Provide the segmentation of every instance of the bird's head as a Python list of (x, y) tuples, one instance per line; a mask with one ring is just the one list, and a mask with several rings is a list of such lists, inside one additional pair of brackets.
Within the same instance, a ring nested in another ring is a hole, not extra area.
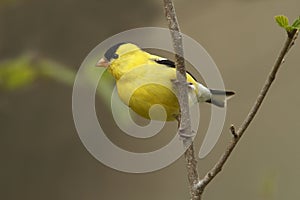
[(148, 53), (147, 53), (143, 51), (136, 45), (135, 44), (122, 42), (114, 45), (108, 49), (105, 53), (103, 58), (102, 58), (98, 61), (96, 66), (109, 68), (108, 69), (116, 79), (119, 79), (123, 74), (136, 67), (143, 64), (147, 58)]

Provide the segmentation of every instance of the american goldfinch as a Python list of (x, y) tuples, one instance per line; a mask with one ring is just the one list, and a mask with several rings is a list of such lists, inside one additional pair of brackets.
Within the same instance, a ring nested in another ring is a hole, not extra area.
[[(158, 104), (164, 107), (166, 114), (166, 119), (157, 118), (157, 120), (164, 120), (169, 121), (178, 120), (180, 109), (173, 82), (176, 78), (176, 71), (174, 62), (162, 57), (148, 53), (144, 51), (136, 45), (131, 43), (118, 43), (110, 48), (105, 52), (104, 57), (98, 61), (97, 66), (106, 67), (115, 79), (118, 93), (121, 100), (134, 111), (139, 115), (150, 120), (149, 110), (153, 105)], [(230, 91), (224, 91), (209, 89), (198, 82), (188, 73), (187, 74), (188, 92), (190, 105), (200, 102), (205, 102), (210, 103), (219, 107), (224, 107), (227, 98), (234, 95), (234, 92)]]

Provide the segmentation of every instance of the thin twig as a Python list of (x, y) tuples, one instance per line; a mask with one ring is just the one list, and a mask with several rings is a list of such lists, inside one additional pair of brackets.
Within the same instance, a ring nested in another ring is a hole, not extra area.
[(266, 81), (252, 108), (240, 127), (236, 133), (233, 124), (230, 129), (233, 135), (232, 141), (228, 144), (227, 148), (220, 158), (211, 170), (206, 174), (202, 180), (200, 180), (196, 186), (200, 190), (200, 197), (206, 187), (216, 176), (220, 172), (240, 139), (254, 118), (261, 105), (275, 78), (279, 68), (282, 64), (286, 55), (295, 41), (297, 37), (299, 31), (294, 30), (289, 33), (285, 43)]
[(174, 7), (172, 0), (164, 0), (164, 5), (165, 15), (168, 22), (168, 26), (171, 33), (173, 45), (175, 53), (176, 77), (177, 77), (176, 86), (178, 90), (178, 98), (180, 106), (180, 116), (179, 133), (183, 138), (184, 147), (188, 147), (185, 152), (186, 166), (188, 175), (188, 179), (190, 188), (191, 200), (201, 200), (200, 194), (198, 189), (193, 186), (198, 183), (199, 179), (197, 168), (197, 161), (194, 150), (194, 146), (192, 140), (193, 135), (191, 127), (191, 123), (189, 111), (188, 96), (188, 90), (186, 80), (186, 70), (184, 65), (183, 50), (182, 38)]

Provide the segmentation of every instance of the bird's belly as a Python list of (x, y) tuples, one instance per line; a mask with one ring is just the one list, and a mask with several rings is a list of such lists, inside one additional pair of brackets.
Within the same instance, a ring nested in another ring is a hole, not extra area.
[(123, 102), (127, 105), (134, 111), (141, 116), (145, 118), (163, 121), (174, 121), (179, 114), (179, 104), (175, 92), (171, 89), (170, 85), (166, 86), (159, 84), (152, 83), (141, 86), (137, 88), (131, 88), (127, 87), (125, 91), (120, 85), (118, 88), (119, 95)]

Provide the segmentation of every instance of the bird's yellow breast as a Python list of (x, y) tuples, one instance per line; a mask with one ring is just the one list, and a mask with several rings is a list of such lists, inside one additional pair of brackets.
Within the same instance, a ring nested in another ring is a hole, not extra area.
[(154, 113), (153, 117), (157, 120), (166, 120), (168, 121), (175, 120), (175, 118), (179, 113), (179, 104), (176, 95), (176, 93), (173, 87), (172, 80), (174, 80), (176, 76), (175, 70), (161, 65), (148, 64), (143, 66), (133, 69), (125, 74), (117, 81), (117, 85), (118, 93), (122, 101), (137, 113), (143, 117), (150, 119), (149, 110), (152, 106), (157, 104), (162, 106), (165, 110), (166, 114), (166, 119), (162, 119), (163, 115)]

